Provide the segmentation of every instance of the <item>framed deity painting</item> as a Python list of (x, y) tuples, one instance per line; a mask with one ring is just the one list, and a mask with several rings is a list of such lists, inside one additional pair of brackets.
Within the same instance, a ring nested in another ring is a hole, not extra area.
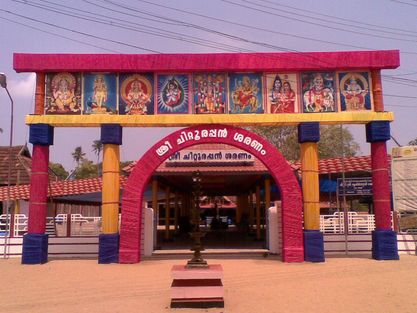
[(263, 98), (262, 79), (262, 75), (257, 73), (235, 73), (229, 75), (229, 113), (233, 114), (246, 113), (264, 113), (263, 102)]
[(302, 73), (301, 76), (302, 91), (303, 103), (303, 113), (312, 113), (335, 112), (337, 111), (337, 103), (335, 95), (335, 72), (313, 72), (311, 73)]
[(126, 115), (150, 115), (154, 114), (154, 99), (153, 76), (152, 74), (119, 74), (119, 114)]
[(157, 75), (157, 114), (188, 114), (190, 105), (190, 80), (189, 75), (185, 74), (179, 74), (167, 75)]
[(83, 96), (84, 100), (84, 114), (117, 114), (117, 102), (118, 98), (117, 87), (117, 74), (90, 73), (84, 75), (84, 92)]
[(227, 90), (227, 75), (222, 73), (204, 73), (200, 74), (193, 74), (193, 112), (196, 114), (221, 114), (226, 112)]
[(342, 112), (343, 111), (352, 111), (371, 110), (372, 106), (372, 94), (370, 91), (370, 87), (371, 85), (369, 72), (337, 72), (338, 81), (340, 102)]
[(70, 73), (66, 72), (64, 73), (52, 73), (46, 75), (46, 86), (45, 91), (46, 95), (45, 114), (81, 114), (82, 110), (81, 99), (81, 73)]
[(298, 113), (298, 82), (296, 74), (282, 73), (269, 73), (265, 75), (266, 87), (265, 97), (266, 99), (266, 112), (274, 114), (285, 113)]

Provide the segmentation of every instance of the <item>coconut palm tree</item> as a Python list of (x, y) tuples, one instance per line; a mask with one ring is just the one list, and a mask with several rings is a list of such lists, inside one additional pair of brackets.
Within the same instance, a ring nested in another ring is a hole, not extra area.
[(84, 158), (85, 154), (82, 150), (82, 148), (80, 145), (78, 148), (77, 146), (72, 154), (72, 156), (74, 160), (77, 164), (77, 169), (79, 168), (80, 164), (80, 163)]
[(101, 152), (103, 149), (103, 145), (101, 141), (102, 140), (94, 140), (92, 146), (93, 150), (92, 150), (97, 156), (97, 168), (98, 176), (100, 176), (100, 165), (99, 167), (100, 160), (100, 156)]

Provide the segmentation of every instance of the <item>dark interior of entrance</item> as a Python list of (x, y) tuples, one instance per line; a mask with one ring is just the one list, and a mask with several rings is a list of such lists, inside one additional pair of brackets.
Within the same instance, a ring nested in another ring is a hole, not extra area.
[[(198, 167), (202, 177), (201, 187), (202, 193), (200, 200), (200, 228), (205, 233), (203, 244), (205, 249), (267, 249), (267, 224), (266, 211), (274, 200), (278, 200), (279, 196), (273, 183), (268, 185), (271, 192), (266, 198), (265, 180), (271, 181), (268, 173), (256, 172), (252, 166), (245, 171), (245, 166), (239, 166), (240, 170), (230, 171), (230, 168), (224, 167), (222, 172), (214, 172), (220, 167), (212, 168)], [(191, 226), (190, 220), (191, 212), (195, 205), (192, 193), (193, 188), (192, 173), (188, 172), (178, 173), (170, 173), (158, 171), (154, 178), (158, 181), (159, 194), (164, 193), (164, 198), (158, 198), (158, 209), (156, 213), (158, 218), (156, 250), (189, 249), (193, 243), (190, 236)]]

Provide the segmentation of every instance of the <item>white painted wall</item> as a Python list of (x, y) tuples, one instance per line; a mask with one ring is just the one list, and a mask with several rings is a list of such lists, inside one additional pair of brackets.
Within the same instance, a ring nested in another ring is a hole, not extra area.
[(29, 201), (23, 200), (19, 200), (20, 208), (20, 214), (25, 214), (27, 217), (29, 214)]
[(152, 208), (146, 208), (145, 207), (143, 216), (144, 218), (144, 222), (142, 226), (144, 231), (143, 234), (143, 256), (147, 256), (148, 257), (152, 255), (154, 246), (154, 229), (155, 231), (154, 222), (155, 224), (154, 217), (154, 212)]

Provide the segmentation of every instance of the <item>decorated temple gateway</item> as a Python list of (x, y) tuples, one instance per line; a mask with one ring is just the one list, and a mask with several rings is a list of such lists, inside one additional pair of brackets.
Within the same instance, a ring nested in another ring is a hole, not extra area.
[[(281, 204), (282, 258), (284, 262), (324, 261), (323, 234), (320, 230), (320, 209), (318, 159), (319, 126), (332, 124), (363, 124), (367, 139), (371, 146), (373, 197), (376, 228), (372, 235), (372, 251), (374, 259), (398, 259), (397, 237), (391, 226), (391, 200), (386, 145), (386, 141), (390, 139), (390, 123), (393, 119), (393, 114), (384, 110), (381, 82), (381, 70), (399, 67), (399, 51), (360, 51), (353, 52), (222, 54), (95, 55), (53, 54), (14, 54), (14, 67), (17, 72), (35, 72), (37, 76), (34, 114), (27, 116), (26, 121), (30, 128), (30, 141), (33, 145), (32, 169), (29, 206), (28, 232), (23, 239), (22, 263), (43, 263), (47, 261), (49, 236), (45, 233), (47, 208), (49, 147), (54, 142), (54, 127), (101, 127), (101, 140), (104, 145), (101, 206), (102, 210), (102, 232), (99, 237), (99, 263), (135, 263), (141, 261), (143, 240), (144, 193), (157, 168), (168, 158), (175, 159), (180, 151), (202, 144), (226, 144), (248, 153), (262, 162), (269, 172), (270, 178), (279, 190)], [(157, 127), (173, 126), (184, 127), (161, 140), (145, 153), (133, 168), (126, 182), (121, 200), (119, 177), (120, 148), (124, 127)], [(241, 127), (250, 125), (269, 126), (297, 125), (301, 154), (301, 186), (289, 164), (274, 146), (261, 137)], [(119, 229), (119, 212), (122, 220)]]

